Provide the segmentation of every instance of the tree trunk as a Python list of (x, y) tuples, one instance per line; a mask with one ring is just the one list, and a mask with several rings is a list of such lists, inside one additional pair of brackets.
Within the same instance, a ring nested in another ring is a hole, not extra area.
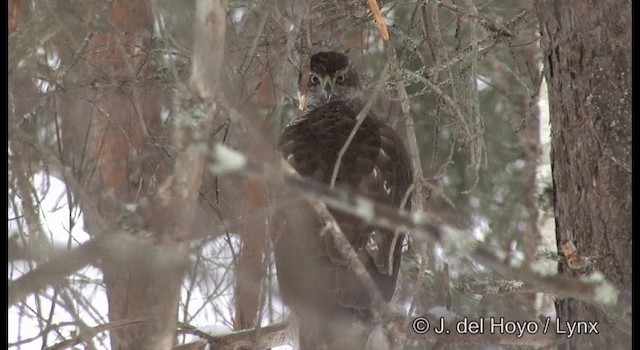
[[(629, 297), (631, 290), (631, 165), (631, 1), (625, 0), (556, 1), (552, 0), (541, 0), (536, 2), (542, 37), (541, 41), (545, 56), (545, 71), (550, 87), (552, 139), (552, 164), (558, 250), (566, 242), (573, 242), (581, 256), (595, 258), (595, 263), (571, 268), (562, 261), (559, 265), (559, 273), (573, 276), (588, 275), (595, 271), (601, 272), (621, 293), (618, 297)], [(556, 302), (557, 314), (562, 325), (572, 321), (599, 322), (597, 329), (600, 334), (584, 334), (572, 337), (564, 343), (564, 349), (630, 348), (631, 335), (620, 331), (619, 320), (613, 320), (596, 306), (565, 297)], [(629, 318), (631, 310), (625, 310), (624, 318)]]
[(234, 330), (240, 330), (253, 328), (260, 324), (259, 319), (261, 304), (261, 283), (266, 270), (264, 255), (266, 232), (266, 214), (263, 209), (266, 205), (266, 191), (263, 183), (259, 180), (248, 178), (245, 182), (244, 207), (244, 220), (242, 240), (242, 246), (236, 267), (235, 308)]
[[(216, 94), (224, 43), (226, 5), (225, 1), (205, 2), (196, 27), (198, 50), (193, 56), (194, 67), (190, 81), (191, 93), (199, 98), (176, 104), (185, 110), (175, 111), (186, 121), (172, 129), (175, 154), (175, 166), (171, 166), (168, 158), (152, 138), (161, 128), (160, 112), (163, 99), (161, 82), (154, 79), (154, 61), (151, 57), (153, 18), (150, 0), (125, 1), (117, 0), (109, 7), (107, 19), (115, 30), (90, 35), (87, 45), (87, 60), (78, 78), (93, 82), (90, 87), (82, 86), (65, 103), (62, 132), (69, 157), (66, 161), (73, 165), (74, 173), (97, 203), (97, 215), (85, 215), (86, 228), (94, 235), (111, 235), (124, 230), (123, 239), (135, 239), (126, 247), (105, 247), (100, 260), (108, 297), (110, 321), (143, 320), (111, 332), (111, 349), (171, 349), (174, 343), (181, 283), (188, 260), (189, 246), (195, 214), (200, 215), (197, 198), (204, 168), (204, 157), (191, 138), (190, 124), (204, 135), (210, 135), (214, 113), (208, 108), (206, 118), (192, 118), (195, 101), (205, 100), (209, 107)], [(151, 233), (153, 237), (140, 245), (134, 245), (137, 232)], [(218, 14), (213, 18), (207, 18), (212, 13)]]
[[(142, 168), (139, 159), (144, 146), (149, 142), (147, 130), (160, 120), (160, 98), (144, 91), (157, 91), (158, 87), (152, 80), (145, 81), (149, 67), (146, 56), (153, 26), (153, 20), (150, 3), (144, 0), (130, 1), (115, 1), (108, 12), (108, 20), (120, 33), (107, 32), (97, 33), (90, 37), (87, 47), (87, 60), (75, 79), (84, 79), (94, 82), (92, 88), (82, 87), (74, 91), (83, 98), (66, 97), (62, 113), (62, 133), (68, 162), (72, 165), (75, 175), (98, 204), (98, 217), (85, 215), (86, 229), (94, 235), (114, 233), (109, 229), (102, 233), (100, 222), (107, 222), (111, 228), (122, 213), (116, 203), (135, 203), (137, 199), (148, 194), (150, 189), (150, 182), (137, 176)], [(101, 265), (108, 298), (110, 322), (149, 316), (150, 294), (149, 286), (155, 276), (146, 275), (145, 270), (115, 259), (103, 259)], [(138, 323), (131, 326), (114, 330), (110, 332), (112, 349), (124, 349), (143, 348), (144, 324)]]

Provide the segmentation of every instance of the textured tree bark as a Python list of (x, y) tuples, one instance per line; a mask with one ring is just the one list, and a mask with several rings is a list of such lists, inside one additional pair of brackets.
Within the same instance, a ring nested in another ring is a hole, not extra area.
[[(98, 214), (85, 216), (85, 223), (89, 232), (95, 235), (122, 231), (121, 223), (151, 233), (153, 243), (125, 253), (119, 248), (101, 254), (101, 265), (107, 290), (110, 321), (117, 321), (143, 317), (146, 322), (111, 331), (111, 349), (169, 349), (174, 345), (178, 305), (184, 269), (188, 262), (189, 244), (195, 216), (203, 214), (198, 205), (198, 194), (204, 167), (204, 156), (192, 139), (192, 130), (182, 124), (174, 129), (175, 166), (171, 167), (170, 161), (152, 139), (153, 133), (161, 129), (160, 112), (162, 101), (162, 85), (151, 77), (154, 68), (149, 53), (153, 23), (151, 4), (148, 0), (123, 1), (117, 0), (109, 7), (107, 19), (114, 27), (113, 31), (93, 34), (88, 38), (86, 63), (75, 79), (92, 82), (65, 98), (62, 121), (63, 143), (75, 176), (89, 194), (96, 198)], [(196, 98), (179, 100), (181, 117), (204, 135), (209, 135), (213, 118), (213, 104), (223, 57), (226, 1), (201, 1), (198, 21), (195, 27), (197, 46), (190, 85), (193, 91), (182, 95)], [(129, 217), (123, 204), (136, 204), (133, 217)], [(193, 110), (206, 107), (203, 118), (193, 117)], [(197, 218), (196, 225), (211, 221)], [(123, 230), (132, 235), (134, 230)]]
[(235, 307), (234, 330), (240, 330), (252, 328), (259, 324), (258, 316), (261, 305), (261, 282), (266, 269), (264, 262), (264, 253), (266, 234), (266, 213), (265, 209), (267, 204), (266, 197), (266, 189), (263, 183), (257, 179), (247, 178), (245, 184), (242, 244), (236, 268)]
[[(137, 197), (148, 194), (150, 183), (141, 181), (139, 187), (129, 181), (140, 168), (136, 158), (148, 138), (147, 130), (159, 120), (160, 104), (158, 96), (143, 92), (159, 90), (152, 81), (143, 81), (140, 77), (145, 77), (148, 67), (144, 49), (149, 43), (153, 22), (150, 5), (146, 0), (126, 1), (117, 0), (113, 3), (108, 13), (108, 20), (120, 33), (97, 33), (90, 37), (87, 47), (87, 59), (83, 69), (76, 77), (79, 81), (94, 81), (93, 88), (84, 87), (75, 91), (80, 97), (66, 98), (62, 121), (63, 143), (69, 158), (64, 160), (72, 165), (76, 177), (85, 187), (89, 195), (97, 197), (99, 217), (85, 214), (85, 226), (94, 235), (111, 233), (104, 224), (114, 227), (120, 213), (115, 203), (133, 203)], [(116, 321), (149, 316), (150, 300), (147, 294), (151, 276), (145, 276), (146, 269), (136, 268), (117, 259), (104, 259), (101, 265), (107, 290), (110, 321)], [(144, 326), (136, 325), (111, 331), (111, 349), (142, 349)]]
[[(631, 158), (631, 1), (625, 0), (556, 1), (552, 0), (541, 0), (536, 2), (542, 36), (541, 41), (545, 56), (545, 71), (550, 88), (552, 138), (552, 161), (557, 239), (559, 246), (568, 241), (573, 241), (581, 255), (595, 258), (595, 263), (582, 269), (572, 269), (562, 262), (559, 266), (559, 273), (578, 277), (598, 270), (621, 292), (620, 297), (629, 296), (631, 289)], [(611, 319), (595, 306), (566, 297), (556, 302), (557, 314), (563, 324), (567, 321), (598, 321), (598, 334), (580, 334), (569, 339), (563, 344), (563, 349), (630, 348), (631, 336), (620, 330), (619, 321)], [(626, 310), (623, 318), (630, 318), (631, 310)]]

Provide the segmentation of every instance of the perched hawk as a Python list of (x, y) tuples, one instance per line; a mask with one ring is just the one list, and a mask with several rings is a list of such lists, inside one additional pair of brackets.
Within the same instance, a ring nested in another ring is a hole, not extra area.
[[(363, 325), (371, 320), (372, 299), (370, 292), (352, 270), (335, 245), (330, 233), (324, 232), (321, 221), (306, 203), (297, 203), (281, 213), (279, 226), (274, 237), (274, 245), (279, 284), (284, 300), (296, 315), (301, 349), (363, 349), (366, 338), (353, 335), (365, 332)], [(288, 124), (278, 142), (283, 157), (300, 175), (329, 185), (338, 155), (356, 124), (356, 119), (365, 104), (358, 73), (346, 55), (335, 52), (319, 52), (311, 57), (308, 82), (299, 81), (299, 85), (307, 83), (306, 105), (302, 113)], [(412, 175), (409, 157), (401, 139), (392, 128), (369, 112), (353, 138), (341, 160), (335, 183), (336, 189), (348, 188), (375, 201), (400, 208), (412, 180)], [(399, 270), (403, 236), (396, 232), (377, 228), (353, 216), (331, 209), (332, 214), (386, 301), (390, 300), (393, 295)]]

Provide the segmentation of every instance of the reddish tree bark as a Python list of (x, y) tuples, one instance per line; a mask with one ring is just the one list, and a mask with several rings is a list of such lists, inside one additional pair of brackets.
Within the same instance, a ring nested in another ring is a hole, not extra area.
[(266, 214), (264, 210), (267, 206), (266, 195), (266, 190), (263, 183), (256, 179), (249, 178), (245, 180), (244, 211), (242, 223), (242, 246), (235, 271), (236, 281), (235, 299), (236, 315), (234, 321), (234, 329), (239, 330), (252, 328), (256, 326), (261, 305), (260, 294), (261, 281), (266, 269), (264, 262), (264, 248), (266, 233)]
[(8, 26), (8, 34), (10, 35), (17, 30), (18, 26), (18, 21), (22, 7), (22, 0), (10, 0), (9, 3)]
[[(121, 33), (96, 33), (89, 40), (83, 75), (79, 78), (95, 82), (92, 88), (83, 87), (77, 92), (86, 98), (69, 98), (63, 121), (64, 144), (76, 158), (70, 160), (74, 163), (74, 171), (89, 193), (98, 199), (100, 219), (85, 215), (88, 231), (97, 234), (97, 221), (116, 223), (121, 210), (114, 203), (130, 203), (147, 194), (150, 188), (148, 181), (143, 181), (135, 175), (140, 172), (139, 153), (148, 141), (148, 129), (159, 121), (160, 103), (158, 96), (147, 92), (159, 90), (153, 81), (145, 79), (150, 66), (147, 61), (146, 50), (150, 42), (153, 20), (149, 1), (144, 0), (116, 0), (108, 11), (108, 20)], [(141, 271), (126, 263), (106, 259), (101, 263), (108, 296), (110, 321), (115, 321), (147, 316), (149, 311), (148, 278), (141, 278)], [(136, 325), (111, 331), (111, 349), (127, 349), (142, 348), (143, 325)]]

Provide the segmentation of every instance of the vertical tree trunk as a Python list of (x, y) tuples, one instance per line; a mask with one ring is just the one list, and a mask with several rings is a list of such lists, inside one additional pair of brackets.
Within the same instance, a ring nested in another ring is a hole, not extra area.
[[(631, 166), (631, 0), (611, 0), (569, 1), (541, 0), (536, 2), (542, 36), (542, 45), (545, 55), (545, 69), (550, 87), (552, 138), (552, 162), (557, 235), (558, 246), (572, 240), (581, 255), (595, 258), (595, 263), (580, 269), (572, 269), (562, 262), (559, 266), (560, 273), (570, 275), (585, 275), (598, 270), (625, 295), (631, 293)], [(615, 320), (608, 319), (597, 307), (572, 299), (559, 299), (556, 304), (559, 321), (599, 321), (598, 334), (584, 334), (567, 339), (564, 349), (630, 348), (631, 336), (620, 331)]]
[(236, 278), (235, 301), (235, 310), (234, 329), (239, 330), (252, 328), (260, 324), (258, 317), (260, 312), (261, 304), (261, 282), (266, 270), (264, 262), (264, 255), (266, 232), (266, 213), (264, 209), (266, 205), (266, 191), (263, 183), (259, 180), (248, 178), (245, 182), (242, 240), (242, 247), (239, 255), (235, 273)]
[[(178, 307), (184, 270), (188, 262), (189, 242), (197, 209), (197, 194), (201, 183), (205, 158), (192, 136), (195, 129), (203, 135), (210, 135), (214, 111), (212, 106), (216, 96), (224, 52), (226, 0), (199, 0), (195, 30), (195, 47), (189, 84), (191, 90), (177, 95), (177, 118), (183, 118), (172, 129), (173, 148), (176, 152), (173, 172), (169, 174), (168, 159), (151, 138), (152, 134), (160, 129), (160, 117), (162, 85), (156, 80), (151, 53), (153, 22), (151, 2), (147, 0), (116, 0), (108, 6), (107, 19), (114, 29), (93, 34), (88, 38), (85, 64), (71, 82), (90, 82), (68, 94), (61, 110), (63, 141), (67, 163), (72, 165), (75, 175), (89, 194), (96, 198), (98, 211), (91, 215), (84, 209), (86, 229), (93, 234), (111, 235), (125, 231), (116, 241), (121, 245), (104, 247), (100, 261), (107, 292), (110, 321), (137, 320), (127, 327), (111, 330), (111, 349), (169, 349), (174, 346)], [(130, 228), (145, 232), (138, 238)], [(135, 204), (131, 214), (125, 204)], [(150, 239), (143, 239), (151, 232)]]
[[(64, 144), (76, 177), (85, 187), (88, 193), (97, 199), (100, 218), (85, 214), (85, 223), (89, 232), (93, 234), (109, 234), (113, 232), (99, 232), (100, 222), (107, 222), (113, 228), (121, 213), (116, 203), (132, 203), (149, 192), (149, 182), (140, 180), (135, 174), (140, 171), (140, 165), (136, 160), (148, 139), (148, 129), (155, 123), (159, 123), (160, 101), (158, 97), (148, 93), (160, 89), (152, 80), (144, 80), (150, 67), (146, 54), (152, 33), (153, 19), (150, 4), (147, 0), (117, 0), (111, 4), (107, 18), (114, 28), (113, 32), (96, 33), (90, 37), (87, 47), (87, 60), (75, 79), (94, 82), (91, 88), (82, 87), (73, 92), (74, 97), (67, 98), (62, 111), (62, 129)], [(109, 320), (116, 321), (148, 316), (150, 299), (148, 286), (153, 278), (134, 266), (116, 258), (102, 260), (102, 270), (106, 286), (109, 305)], [(138, 323), (132, 326), (114, 330), (110, 333), (112, 349), (143, 349), (144, 327)]]

